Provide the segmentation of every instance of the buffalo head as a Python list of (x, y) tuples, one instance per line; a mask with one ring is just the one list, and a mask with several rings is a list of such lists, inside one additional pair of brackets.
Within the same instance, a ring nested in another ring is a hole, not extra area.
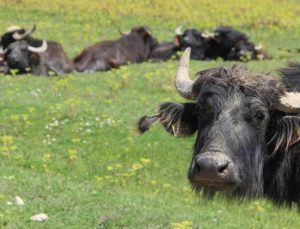
[(158, 42), (152, 34), (149, 28), (148, 28), (144, 26), (140, 26), (132, 28), (130, 34), (133, 34), (138, 36), (144, 41), (145, 45), (147, 48), (147, 55), (145, 56), (148, 56), (153, 49), (158, 45)]
[(25, 73), (27, 68), (31, 66), (32, 62), (37, 61), (38, 57), (37, 54), (40, 53), (45, 52), (47, 49), (47, 42), (43, 40), (44, 41), (36, 40), (31, 40), (35, 42), (28, 43), (30, 42), (23, 40), (19, 41), (16, 41), (10, 44), (7, 48), (5, 54), (5, 59), (10, 69), (16, 69), (21, 73)]
[(183, 50), (184, 50), (188, 47), (192, 47), (191, 58), (194, 59), (202, 60), (206, 58), (206, 48), (207, 50), (206, 34), (202, 33), (196, 29), (188, 29), (184, 31), (181, 30), (181, 27), (177, 27), (175, 30), (176, 35), (174, 39), (175, 44), (177, 44)]

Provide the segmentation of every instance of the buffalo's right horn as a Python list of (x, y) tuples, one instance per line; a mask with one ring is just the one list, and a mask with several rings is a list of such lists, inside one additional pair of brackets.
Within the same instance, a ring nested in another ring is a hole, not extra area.
[(175, 34), (178, 35), (182, 35), (183, 34), (182, 27), (183, 26), (178, 26), (175, 30)]
[(14, 25), (12, 26), (11, 26), (6, 29), (6, 33), (9, 33), (17, 30), (21, 30), (22, 28), (20, 26)]
[(28, 50), (34, 53), (41, 53), (46, 51), (48, 47), (47, 43), (44, 39), (43, 42), (41, 46), (39, 47), (28, 46)]
[(26, 30), (24, 33), (20, 34), (19, 31), (14, 32), (12, 36), (15, 40), (21, 40), (25, 38), (34, 32), (36, 28), (36, 25), (34, 24), (32, 29), (30, 30)]
[(215, 33), (209, 32), (210, 31), (205, 31), (201, 33), (201, 36), (204, 38), (208, 38), (206, 39), (213, 38), (215, 37)]
[(187, 48), (181, 57), (177, 71), (176, 77), (175, 86), (179, 94), (183, 97), (187, 99), (193, 100), (195, 99), (195, 95), (194, 95), (192, 90), (193, 88), (194, 81), (190, 79), (189, 74), (189, 60), (190, 56), (191, 48)]
[(281, 111), (288, 113), (299, 113), (300, 111), (300, 92), (287, 92), (285, 95), (280, 98), (280, 102), (277, 104), (276, 108)]

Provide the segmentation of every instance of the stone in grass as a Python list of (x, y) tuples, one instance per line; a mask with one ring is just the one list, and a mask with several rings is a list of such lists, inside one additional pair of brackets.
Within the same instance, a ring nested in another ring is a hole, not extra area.
[(23, 200), (20, 196), (16, 196), (14, 199), (15, 206), (16, 205), (24, 205), (24, 201)]
[(32, 218), (29, 218), (33, 221), (41, 222), (44, 221), (48, 220), (48, 216), (46, 214), (42, 213), (39, 214), (37, 214), (30, 217)]

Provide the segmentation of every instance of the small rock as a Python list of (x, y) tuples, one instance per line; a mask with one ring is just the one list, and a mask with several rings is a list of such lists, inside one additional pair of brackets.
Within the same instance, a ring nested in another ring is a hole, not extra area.
[(114, 217), (110, 216), (102, 215), (104, 216), (100, 216), (98, 220), (100, 224), (105, 223), (108, 221), (112, 220), (113, 218)]
[(42, 213), (34, 215), (30, 218), (32, 221), (38, 221), (39, 222), (48, 220), (48, 216), (46, 214)]
[(16, 196), (14, 200), (14, 203), (17, 205), (24, 205), (24, 201), (23, 200), (20, 196)]

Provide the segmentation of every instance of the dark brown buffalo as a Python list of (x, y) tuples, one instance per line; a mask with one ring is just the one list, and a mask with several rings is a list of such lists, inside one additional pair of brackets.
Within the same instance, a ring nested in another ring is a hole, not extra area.
[(120, 39), (114, 40), (110, 40), (99, 42), (83, 50), (78, 56), (74, 58), (74, 63), (77, 71), (82, 72), (86, 72), (103, 71), (118, 67), (130, 63), (139, 63), (147, 60), (153, 48), (158, 45), (157, 41), (151, 34), (147, 28), (142, 26), (133, 28), (129, 34), (123, 34)]
[(281, 81), (268, 75), (255, 73), (248, 71), (245, 65), (235, 65), (231, 67), (212, 68), (197, 73), (195, 82), (189, 78), (189, 63), (190, 49), (186, 49), (182, 57), (177, 72), (175, 84), (177, 90), (181, 96), (191, 101), (184, 103), (176, 103), (172, 102), (160, 104), (158, 113), (153, 116), (145, 116), (139, 120), (139, 130), (144, 133), (155, 122), (160, 122), (169, 133), (176, 136), (190, 136), (197, 133), (188, 174), (189, 180), (195, 190), (203, 190), (210, 193), (220, 192), (229, 197), (268, 197), (277, 203), (285, 203), (289, 204), (297, 203), (300, 208), (300, 92), (299, 88), (300, 80), (300, 64), (291, 63), (288, 68), (279, 70), (285, 80)]

